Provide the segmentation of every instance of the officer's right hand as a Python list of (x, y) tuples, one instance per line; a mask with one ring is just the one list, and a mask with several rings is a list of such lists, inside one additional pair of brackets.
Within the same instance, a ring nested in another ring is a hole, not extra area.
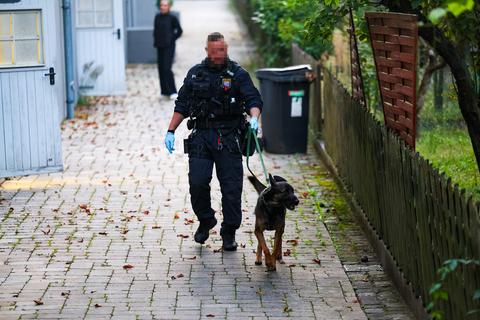
[(174, 148), (174, 142), (175, 140), (174, 133), (170, 132), (167, 132), (167, 134), (165, 138), (165, 145), (170, 154), (173, 152)]
[(258, 118), (255, 116), (253, 116), (250, 120), (250, 125), (251, 129), (255, 131), (256, 133), (258, 130)]

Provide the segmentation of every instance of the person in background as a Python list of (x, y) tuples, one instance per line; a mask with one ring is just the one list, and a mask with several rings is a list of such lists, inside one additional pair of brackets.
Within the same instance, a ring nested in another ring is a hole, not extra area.
[(181, 36), (183, 31), (177, 17), (170, 13), (170, 5), (169, 1), (163, 0), (159, 3), (160, 12), (155, 16), (154, 25), (154, 45), (157, 49), (157, 60), (161, 91), (161, 95), (168, 97), (171, 99), (176, 99), (177, 93), (174, 77), (172, 70), (172, 66), (175, 53), (175, 41)]

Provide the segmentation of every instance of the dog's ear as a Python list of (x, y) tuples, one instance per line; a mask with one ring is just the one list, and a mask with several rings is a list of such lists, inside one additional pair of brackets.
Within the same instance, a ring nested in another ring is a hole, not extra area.
[(275, 176), (277, 175), (273, 176), (276, 182), (287, 182), (287, 180), (280, 176)]
[(274, 186), (275, 184), (275, 179), (271, 176), (273, 175), (269, 174), (269, 181), (271, 186)]

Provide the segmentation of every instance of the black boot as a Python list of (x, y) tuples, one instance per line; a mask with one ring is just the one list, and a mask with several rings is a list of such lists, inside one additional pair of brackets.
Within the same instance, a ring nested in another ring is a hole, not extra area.
[(227, 232), (223, 232), (222, 234), (223, 248), (224, 251), (236, 251), (237, 249), (237, 244), (235, 240), (235, 231), (231, 231)]
[(217, 224), (217, 220), (213, 217), (208, 219), (202, 220), (201, 219), (200, 224), (194, 236), (194, 240), (198, 243), (203, 244), (209, 237), (209, 231)]

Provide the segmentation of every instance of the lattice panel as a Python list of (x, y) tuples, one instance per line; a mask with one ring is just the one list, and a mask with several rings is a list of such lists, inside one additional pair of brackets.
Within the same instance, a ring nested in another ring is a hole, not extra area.
[(370, 38), (374, 54), (377, 77), (379, 83), (385, 121), (386, 125), (399, 134), (402, 139), (413, 148), (415, 148), (416, 124), (416, 79), (418, 28), (416, 15), (393, 13), (366, 13), (366, 18), (370, 34)]
[(364, 95), (363, 80), (361, 72), (359, 53), (358, 52), (357, 40), (355, 32), (355, 28), (353, 18), (352, 10), (350, 9), (349, 13), (350, 19), (350, 27), (349, 31), (350, 45), (351, 69), (352, 91), (352, 95), (354, 99), (358, 101), (363, 107), (367, 107), (365, 97)]

